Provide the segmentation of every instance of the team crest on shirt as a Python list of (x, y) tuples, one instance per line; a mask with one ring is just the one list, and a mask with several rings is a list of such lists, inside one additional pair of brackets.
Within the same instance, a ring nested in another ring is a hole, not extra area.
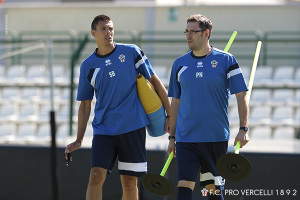
[(216, 60), (212, 60), (211, 63), (212, 67), (215, 68), (217, 67), (218, 62)]
[(123, 54), (122, 53), (119, 57), (120, 60), (123, 64), (125, 61), (125, 55)]

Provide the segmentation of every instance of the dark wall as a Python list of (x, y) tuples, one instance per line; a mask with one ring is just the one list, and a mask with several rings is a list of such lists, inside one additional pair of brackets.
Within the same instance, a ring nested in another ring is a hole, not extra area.
[[(241, 200), (248, 199), (300, 199), (300, 188), (298, 179), (300, 178), (300, 155), (296, 154), (283, 154), (243, 153), (250, 161), (252, 165), (252, 173), (247, 180), (240, 182), (226, 182), (225, 190), (227, 191), (226, 195), (226, 199), (237, 199)], [(51, 191), (52, 191), (50, 169), (50, 148), (40, 147), (20, 147), (0, 146), (0, 200), (47, 200), (52, 198)], [(80, 149), (73, 153), (73, 160), (67, 168), (64, 163), (64, 149), (58, 148), (58, 167), (62, 200), (81, 200), (85, 199), (85, 194), (88, 182), (90, 167), (90, 149)], [(103, 190), (103, 200), (120, 200), (122, 192), (119, 175), (115, 165), (113, 173), (107, 177)], [(175, 193), (171, 196), (167, 198), (161, 198), (153, 195), (140, 186), (140, 200), (176, 200), (176, 184), (177, 180), (176, 173), (176, 161), (174, 158), (165, 176), (175, 186)], [(148, 172), (159, 174), (164, 166), (167, 156), (165, 152), (155, 151), (148, 151)], [(198, 182), (194, 191), (194, 199), (205, 199), (202, 195), (200, 186)], [(290, 195), (286, 194), (290, 189)], [(251, 196), (250, 192), (254, 192)]]

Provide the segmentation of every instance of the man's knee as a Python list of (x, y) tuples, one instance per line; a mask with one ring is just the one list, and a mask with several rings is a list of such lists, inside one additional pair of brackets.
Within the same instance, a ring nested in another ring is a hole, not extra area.
[(193, 191), (195, 186), (195, 182), (191, 181), (181, 180), (178, 182), (178, 186), (176, 187), (185, 187), (189, 188)]
[(105, 180), (106, 176), (107, 170), (99, 167), (93, 167), (90, 172), (90, 184), (94, 185), (103, 184)]
[(137, 177), (125, 175), (121, 175), (121, 181), (123, 190), (127, 191), (136, 190), (137, 188)]

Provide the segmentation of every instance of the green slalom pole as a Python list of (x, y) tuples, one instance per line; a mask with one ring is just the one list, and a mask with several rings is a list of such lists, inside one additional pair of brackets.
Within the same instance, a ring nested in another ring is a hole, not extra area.
[(235, 150), (235, 154), (239, 154), (240, 146), (240, 141), (237, 141), (236, 147)]
[(173, 151), (172, 151), (169, 156), (160, 174), (160, 176), (164, 176), (172, 160), (173, 156)]
[(237, 34), (237, 31), (234, 31), (231, 37), (226, 46), (224, 50), (226, 52), (228, 52)]

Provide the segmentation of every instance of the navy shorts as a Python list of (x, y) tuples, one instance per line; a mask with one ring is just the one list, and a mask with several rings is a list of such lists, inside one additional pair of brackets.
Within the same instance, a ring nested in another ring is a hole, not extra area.
[(178, 175), (178, 180), (184, 180), (196, 182), (198, 175), (200, 169), (200, 185), (205, 186), (210, 184), (214, 184), (223, 188), (225, 181), (218, 173), (216, 167), (216, 163), (218, 158), (223, 155), (227, 153), (228, 143), (227, 141), (224, 142), (210, 142), (192, 143), (176, 142), (176, 155)]
[(92, 167), (99, 167), (107, 169), (108, 173), (111, 173), (115, 162), (118, 157), (118, 170), (121, 175), (126, 175), (135, 176), (139, 177), (147, 173), (147, 165), (145, 143), (146, 134), (145, 127), (143, 128), (136, 130), (123, 134), (114, 136), (102, 135), (94, 135), (92, 145)]

